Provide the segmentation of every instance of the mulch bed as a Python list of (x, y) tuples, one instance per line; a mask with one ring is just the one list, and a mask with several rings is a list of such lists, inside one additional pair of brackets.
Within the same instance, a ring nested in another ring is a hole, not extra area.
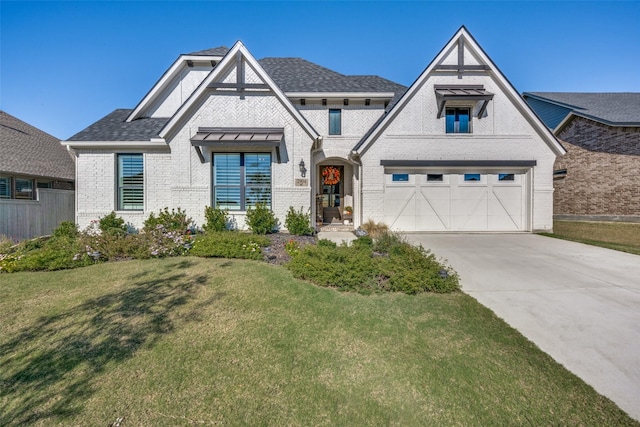
[(285, 244), (291, 240), (293, 240), (297, 242), (300, 248), (302, 248), (308, 245), (314, 245), (318, 242), (315, 236), (299, 236), (286, 233), (275, 233), (267, 235), (271, 242), (270, 246), (263, 248), (264, 256), (264, 260), (270, 264), (281, 265), (289, 262), (291, 258), (285, 249)]

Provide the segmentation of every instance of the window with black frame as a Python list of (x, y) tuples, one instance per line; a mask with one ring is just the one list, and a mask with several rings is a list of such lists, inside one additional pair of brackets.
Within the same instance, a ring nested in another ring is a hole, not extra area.
[(233, 211), (243, 211), (260, 203), (264, 204), (267, 208), (271, 209), (271, 185), (272, 181), (271, 166), (271, 153), (214, 153), (213, 160), (213, 205), (218, 208)]

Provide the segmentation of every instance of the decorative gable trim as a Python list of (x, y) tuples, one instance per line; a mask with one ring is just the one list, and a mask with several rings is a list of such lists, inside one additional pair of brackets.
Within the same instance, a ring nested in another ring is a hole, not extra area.
[(170, 68), (166, 71), (138, 104), (125, 121), (129, 122), (142, 117), (142, 113), (153, 103), (171, 81), (184, 69), (193, 66), (194, 61), (203, 62), (209, 62), (213, 68), (222, 57), (193, 55), (180, 55)]
[[(353, 149), (350, 156), (356, 158), (364, 155), (372, 145), (421, 88), (434, 72), (454, 72), (458, 74), (458, 78), (462, 78), (463, 73), (483, 71), (493, 76), (500, 85), (504, 92), (523, 115), (524, 114), (549, 147), (557, 155), (562, 155), (566, 152), (554, 135), (537, 116), (471, 35), (463, 25), (437, 55), (387, 114), (379, 121), (375, 125)], [(469, 65), (464, 62), (464, 51), (473, 51), (478, 58), (480, 65)], [(457, 64), (448, 64), (444, 63), (451, 51), (458, 47)]]
[[(318, 141), (319, 135), (295, 107), (241, 42), (237, 41), (220, 62), (194, 91), (162, 129), (159, 134), (161, 138), (167, 138), (175, 128), (199, 102), (206, 93), (213, 91), (237, 93), (240, 99), (244, 99), (247, 93), (256, 92), (273, 94), (291, 115), (314, 141)], [(246, 83), (246, 77), (249, 68), (264, 83)], [(235, 79), (232, 73), (235, 69)]]

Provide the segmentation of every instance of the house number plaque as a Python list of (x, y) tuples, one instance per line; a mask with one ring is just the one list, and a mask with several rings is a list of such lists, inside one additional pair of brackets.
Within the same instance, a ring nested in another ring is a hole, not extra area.
[(308, 179), (295, 179), (295, 186), (298, 187), (304, 187), (308, 186)]

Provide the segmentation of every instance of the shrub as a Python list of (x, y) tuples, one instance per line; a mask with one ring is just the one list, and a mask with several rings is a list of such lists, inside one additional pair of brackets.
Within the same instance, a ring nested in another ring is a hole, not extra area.
[(287, 264), (287, 268), (292, 271), (293, 275), (298, 278), (311, 281), (316, 284), (322, 286), (335, 287), (342, 290), (353, 291), (372, 291), (376, 288), (377, 278), (377, 271), (371, 250), (355, 250), (351, 247), (341, 246), (317, 245), (319, 246), (308, 246), (303, 249)]
[(97, 253), (99, 254), (99, 259), (112, 261), (130, 259), (146, 259), (151, 257), (150, 248), (151, 237), (143, 234), (104, 233), (100, 234), (90, 233), (83, 233), (80, 240), (82, 246), (83, 252), (90, 256)]
[(124, 220), (120, 216), (119, 218), (113, 210), (111, 213), (99, 219), (99, 228), (102, 233), (109, 234), (126, 234), (128, 230)]
[(376, 223), (374, 220), (370, 219), (366, 221), (368, 222), (363, 223), (361, 227), (363, 229), (375, 240), (376, 239), (383, 234), (388, 232), (388, 226), (383, 223)]
[(270, 209), (263, 203), (259, 203), (254, 207), (248, 209), (246, 215), (246, 224), (253, 233), (260, 234), (265, 234), (270, 233), (278, 226), (278, 220)]
[(195, 256), (208, 257), (236, 258), (260, 260), (263, 258), (262, 252), (262, 248), (270, 244), (270, 241), (266, 237), (230, 231), (225, 231), (221, 232), (213, 232), (198, 236), (193, 243), (190, 254)]
[(162, 210), (160, 210), (157, 217), (152, 211), (148, 217), (144, 222), (143, 230), (146, 232), (152, 231), (161, 226), (168, 231), (176, 231), (183, 233), (188, 230), (192, 223), (192, 219), (187, 216), (185, 211), (178, 207), (177, 209), (171, 209), (171, 211), (166, 207)]
[(228, 211), (219, 208), (215, 208), (208, 206), (205, 209), (205, 218), (206, 222), (203, 226), (203, 229), (207, 232), (218, 232), (227, 230), (228, 216)]
[(73, 239), (77, 238), (79, 233), (78, 227), (74, 222), (70, 221), (64, 221), (54, 230), (53, 235), (55, 237), (64, 237), (68, 238)]
[(310, 225), (310, 221), (311, 213), (309, 208), (307, 213), (304, 213), (302, 207), (297, 211), (291, 206), (288, 211), (285, 221), (285, 226), (291, 234), (298, 235), (309, 235), (313, 234), (314, 230)]
[(320, 240), (317, 246), (308, 246), (298, 252), (287, 265), (295, 277), (308, 280), (318, 285), (336, 287), (342, 290), (357, 291), (362, 293), (381, 292), (401, 292), (409, 294), (424, 292), (451, 292), (458, 289), (458, 278), (457, 274), (439, 263), (433, 255), (420, 246), (416, 247), (408, 243), (398, 234), (383, 233), (375, 243), (368, 235), (354, 240), (351, 247), (343, 245), (339, 247), (330, 241)]
[(373, 241), (371, 237), (367, 236), (362, 236), (351, 242), (354, 249), (366, 249), (371, 250), (373, 247)]

